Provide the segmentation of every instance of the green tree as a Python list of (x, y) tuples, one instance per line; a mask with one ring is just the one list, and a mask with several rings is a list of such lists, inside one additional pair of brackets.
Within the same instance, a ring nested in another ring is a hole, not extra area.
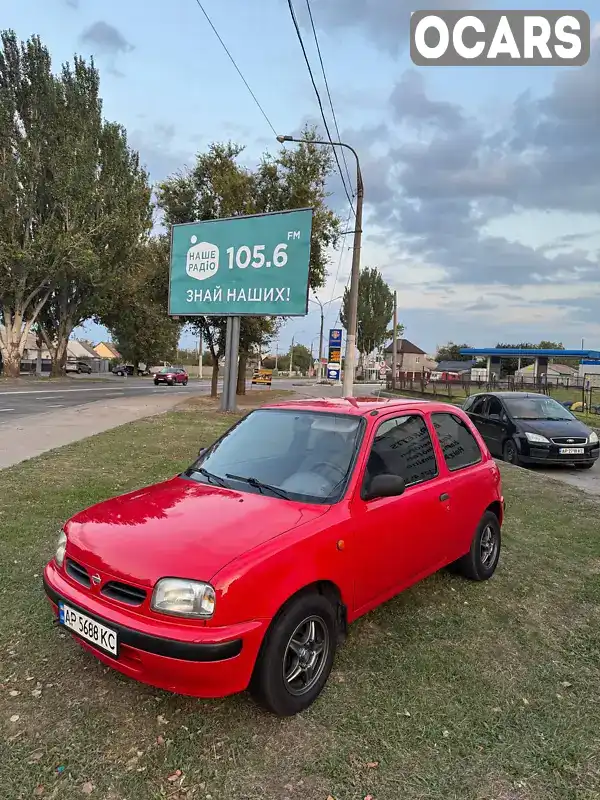
[(103, 312), (102, 321), (110, 330), (117, 347), (124, 359), (136, 366), (141, 362), (149, 366), (175, 360), (182, 326), (181, 322), (170, 318), (166, 312), (166, 299), (168, 292), (168, 268), (169, 240), (164, 235), (139, 244), (132, 258), (134, 267), (126, 272), (119, 286), (120, 291), (112, 304)]
[(52, 74), (50, 55), (37, 36), (19, 45), (13, 32), (4, 31), (0, 59), (0, 202), (0, 295), (4, 327), (0, 332), (0, 348), (7, 374), (17, 374), (27, 335), (37, 321), (37, 330), (52, 353), (54, 373), (63, 371), (66, 360), (68, 338), (74, 327), (93, 314), (99, 295), (116, 291), (122, 271), (130, 264), (132, 250), (150, 225), (150, 192), (145, 173), (140, 169), (137, 155), (128, 149), (124, 131), (117, 125), (102, 121), (98, 71), (78, 56), (57, 75)]
[[(396, 333), (397, 339), (401, 339), (404, 334), (405, 330), (405, 326), (401, 323), (397, 323), (396, 329)], [(393, 326), (386, 332), (386, 339), (393, 340), (394, 335), (394, 331)]]
[(290, 346), (287, 369), (289, 369), (289, 362), (291, 356), (292, 369), (305, 373), (308, 371), (312, 364), (312, 360), (311, 353), (305, 345), (299, 344), (294, 344), (293, 351)]
[(472, 357), (467, 355), (462, 355), (460, 351), (471, 347), (467, 344), (457, 344), (453, 342), (449, 342), (445, 345), (439, 346), (436, 353), (435, 359), (438, 363), (444, 361), (472, 361)]
[[(328, 260), (327, 249), (337, 242), (340, 220), (327, 206), (326, 180), (333, 169), (332, 153), (314, 144), (317, 132), (307, 128), (300, 146), (291, 150), (281, 149), (275, 157), (266, 153), (253, 171), (238, 163), (244, 147), (231, 143), (211, 145), (206, 153), (199, 154), (194, 169), (172, 176), (158, 187), (158, 201), (168, 224), (308, 207), (314, 208), (310, 261), (310, 286), (316, 289), (324, 284)], [(243, 317), (241, 325), (239, 375), (244, 376), (248, 358), (259, 348), (265, 347), (276, 332), (276, 319)], [(226, 319), (221, 317), (188, 319), (195, 327), (200, 327), (213, 357), (212, 395), (217, 396), (218, 361), (223, 355)], [(245, 391), (245, 382), (240, 378), (237, 392)]]
[[(385, 282), (379, 270), (375, 267), (362, 269), (359, 278), (357, 317), (357, 334), (356, 341), (358, 351), (364, 359), (372, 352), (384, 344), (389, 335), (388, 330), (394, 307), (394, 300), (393, 293)], [(348, 324), (350, 293), (346, 287), (340, 313), (340, 320), (347, 330)]]
[(0, 329), (0, 349), (5, 374), (18, 376), (26, 339), (51, 291), (51, 279), (55, 265), (64, 255), (65, 242), (56, 237), (52, 212), (48, 212), (45, 179), (54, 140), (58, 134), (57, 123), (58, 98), (56, 82), (51, 72), (50, 55), (37, 36), (19, 46), (13, 31), (5, 31), (1, 33), (0, 70), (0, 241), (0, 309), (3, 325)]

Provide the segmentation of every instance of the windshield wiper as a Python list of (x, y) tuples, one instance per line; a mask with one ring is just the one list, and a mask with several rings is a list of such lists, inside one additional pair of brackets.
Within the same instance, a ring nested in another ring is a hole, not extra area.
[(268, 490), (284, 499), (289, 499), (289, 495), (286, 491), (279, 488), (263, 482), (254, 477), (245, 477), (232, 474), (226, 473), (226, 477), (229, 479), (246, 483), (251, 486), (260, 490)]
[(191, 471), (201, 474), (204, 477), (213, 482), (222, 488), (230, 489), (231, 488), (225, 480), (221, 477), (207, 470), (203, 467), (196, 468), (192, 466)]

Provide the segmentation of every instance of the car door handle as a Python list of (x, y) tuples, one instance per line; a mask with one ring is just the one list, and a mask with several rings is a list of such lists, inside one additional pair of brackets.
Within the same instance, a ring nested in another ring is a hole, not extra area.
[(439, 496), (439, 500), (442, 502), (446, 501), (450, 499), (450, 497), (448, 493), (443, 493)]

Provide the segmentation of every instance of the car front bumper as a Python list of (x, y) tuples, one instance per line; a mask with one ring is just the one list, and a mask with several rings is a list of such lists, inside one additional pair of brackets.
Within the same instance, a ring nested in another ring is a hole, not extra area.
[(560, 446), (553, 444), (549, 445), (537, 444), (526, 441), (520, 443), (520, 458), (523, 463), (536, 464), (562, 465), (579, 464), (592, 464), (596, 462), (600, 454), (600, 447), (597, 445), (592, 446), (588, 445), (582, 446), (584, 450), (584, 454), (576, 454), (566, 455), (559, 452)]
[(99, 649), (69, 629), (65, 628), (83, 647), (105, 664), (140, 682), (175, 693), (203, 698), (217, 698), (243, 691), (248, 687), (261, 643), (270, 621), (261, 620), (242, 623), (224, 628), (213, 628), (203, 625), (180, 624), (172, 617), (158, 624), (151, 618), (144, 618), (106, 604), (85, 590), (74, 587), (52, 561), (45, 568), (43, 579), (44, 587), (54, 614), (58, 618), (58, 604), (62, 601), (91, 618), (117, 632), (119, 639), (119, 655), (115, 657)]

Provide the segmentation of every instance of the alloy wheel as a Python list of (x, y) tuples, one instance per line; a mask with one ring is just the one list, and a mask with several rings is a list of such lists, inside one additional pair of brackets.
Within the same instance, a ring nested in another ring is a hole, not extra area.
[(480, 559), (482, 567), (487, 570), (492, 567), (496, 558), (498, 549), (498, 539), (491, 525), (487, 525), (482, 532), (480, 542)]
[(283, 661), (283, 678), (287, 689), (293, 696), (302, 696), (313, 688), (320, 678), (327, 661), (330, 645), (330, 636), (328, 628), (325, 622), (321, 617), (313, 615), (304, 620), (297, 626), (289, 640), (285, 650)]

